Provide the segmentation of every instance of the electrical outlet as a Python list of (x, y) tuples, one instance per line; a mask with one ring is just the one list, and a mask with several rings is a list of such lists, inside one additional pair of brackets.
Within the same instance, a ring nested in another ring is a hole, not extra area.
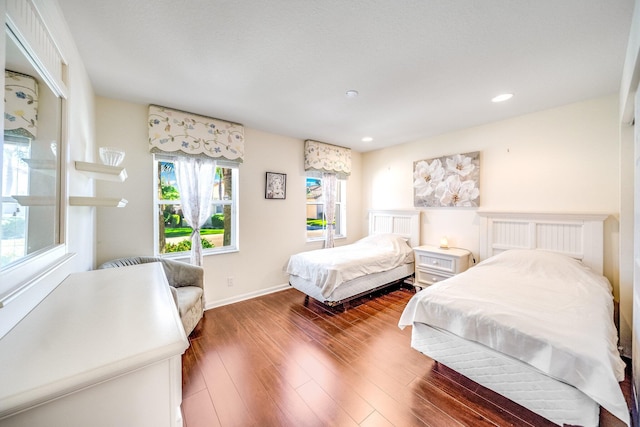
[(227, 280), (227, 284), (230, 288), (231, 287), (234, 285), (234, 281), (233, 277), (228, 277)]

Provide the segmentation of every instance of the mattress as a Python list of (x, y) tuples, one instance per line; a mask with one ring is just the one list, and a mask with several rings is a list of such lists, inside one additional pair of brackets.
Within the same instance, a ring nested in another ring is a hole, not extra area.
[(413, 326), (411, 346), (415, 349), (483, 386), (488, 388), (555, 423), (586, 426), (597, 426), (599, 421), (599, 405), (575, 387), (553, 379), (527, 364), (475, 342), (462, 339), (449, 332), (416, 322)]
[(329, 305), (336, 305), (346, 301), (354, 297), (379, 288), (407, 277), (414, 273), (414, 263), (412, 262), (397, 267), (393, 269), (378, 273), (371, 274), (359, 277), (343, 283), (334, 290), (331, 294), (326, 297), (322, 295), (321, 290), (314, 282), (294, 275), (290, 275), (289, 283), (295, 288), (319, 301)]

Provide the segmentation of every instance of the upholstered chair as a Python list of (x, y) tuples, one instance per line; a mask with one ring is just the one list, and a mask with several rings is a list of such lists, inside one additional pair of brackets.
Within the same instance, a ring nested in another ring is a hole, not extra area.
[(142, 257), (129, 257), (112, 260), (103, 264), (98, 267), (100, 269), (135, 265), (154, 262), (158, 262), (162, 264), (166, 276), (181, 320), (186, 334), (188, 337), (203, 316), (204, 306), (203, 290), (204, 282), (204, 271), (202, 267), (192, 265), (183, 262), (155, 257)]

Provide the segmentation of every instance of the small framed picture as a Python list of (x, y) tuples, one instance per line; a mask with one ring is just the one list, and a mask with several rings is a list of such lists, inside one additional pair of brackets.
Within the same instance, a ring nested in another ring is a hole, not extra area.
[(265, 193), (265, 199), (286, 199), (286, 174), (270, 172), (266, 172)]

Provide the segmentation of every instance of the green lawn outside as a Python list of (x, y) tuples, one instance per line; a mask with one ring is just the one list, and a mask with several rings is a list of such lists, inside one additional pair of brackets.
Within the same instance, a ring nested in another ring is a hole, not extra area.
[[(165, 228), (165, 237), (169, 238), (176, 237), (191, 236), (192, 228), (182, 227), (179, 228)], [(224, 229), (200, 229), (200, 235), (202, 236), (206, 235), (219, 234), (224, 234)]]

